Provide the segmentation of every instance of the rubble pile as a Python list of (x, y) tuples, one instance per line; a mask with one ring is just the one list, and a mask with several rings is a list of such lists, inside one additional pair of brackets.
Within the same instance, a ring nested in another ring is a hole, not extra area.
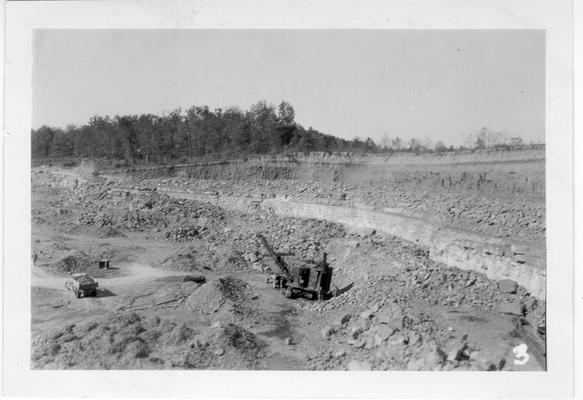
[(76, 191), (76, 196), (62, 197), (55, 201), (53, 205), (63, 209), (82, 210), (78, 212), (70, 212), (70, 219), (61, 223), (67, 232), (78, 234), (86, 230), (101, 237), (121, 236), (123, 231), (136, 232), (150, 231), (156, 233), (168, 229), (161, 234), (168, 240), (177, 241), (190, 241), (196, 238), (205, 239), (213, 235), (220, 234), (220, 226), (225, 217), (224, 211), (220, 208), (203, 203), (190, 201), (185, 202), (172, 199), (165, 195), (150, 191), (139, 191), (135, 192), (108, 190), (105, 183), (91, 183), (82, 190)]
[(186, 247), (164, 259), (161, 266), (165, 268), (182, 271), (199, 271), (211, 264), (212, 257), (197, 249)]
[(450, 327), (441, 326), (433, 317), (417, 308), (398, 305), (390, 302), (380, 306), (377, 302), (359, 313), (345, 314), (329, 325), (324, 326), (321, 331), (322, 338), (335, 346), (332, 350), (312, 362), (313, 369), (384, 370), (422, 370), (426, 371), (453, 370), (502, 370), (506, 363), (504, 350), (497, 353), (481, 354), (479, 345), (471, 340), (467, 334), (457, 333)]
[(53, 272), (73, 274), (74, 273), (87, 272), (93, 265), (89, 256), (82, 251), (74, 250), (65, 250), (64, 251), (60, 244), (57, 248), (56, 254), (45, 250), (41, 250), (36, 254), (41, 255), (36, 257), (35, 265)]
[(253, 290), (249, 284), (237, 278), (230, 276), (225, 276), (208, 282), (195, 292), (188, 296), (186, 304), (190, 310), (222, 321), (239, 321), (247, 324), (252, 323), (253, 320), (260, 317), (253, 302), (257, 300), (259, 296)]
[(392, 196), (410, 212), (433, 217), (451, 225), (488, 234), (496, 237), (529, 240), (542, 240), (545, 236), (545, 206), (544, 201), (527, 201), (522, 197), (518, 196), (501, 201), (473, 194), (428, 192), (423, 191), (409, 192), (395, 191)]
[[(426, 175), (417, 171), (413, 177), (408, 175), (394, 179), (393, 174), (386, 182), (358, 183), (282, 180), (266, 180), (254, 179), (239, 181), (192, 180), (186, 178), (165, 179), (161, 182), (145, 180), (142, 184), (154, 187), (158, 184), (188, 189), (200, 193), (211, 192), (226, 196), (241, 195), (254, 198), (278, 197), (349, 207), (371, 208), (379, 211), (388, 210), (414, 216), (420, 216), (436, 221), (502, 238), (510, 237), (530, 241), (542, 240), (545, 236), (545, 225), (544, 180), (536, 187), (534, 193), (526, 190), (511, 192), (488, 186), (490, 183), (481, 184), (481, 189), (477, 190), (477, 183), (473, 186), (456, 186), (456, 180), (452, 180), (452, 186), (439, 184), (442, 180), (449, 182), (449, 175), (445, 178), (437, 178), (430, 173)], [(468, 181), (478, 181), (480, 174), (465, 173)]]
[[(242, 253), (241, 251), (234, 249), (230, 249), (218, 262), (215, 266), (217, 271), (224, 271), (234, 272), (249, 271), (250, 269), (250, 263), (253, 268), (253, 262), (249, 257), (252, 253), (248, 252)], [(254, 270), (260, 270), (255, 267)], [(254, 258), (257, 260), (257, 257)]]
[(342, 277), (345, 282), (351, 281), (356, 283), (351, 289), (324, 303), (304, 305), (303, 310), (324, 313), (341, 307), (354, 306), (365, 301), (378, 301), (382, 306), (388, 299), (399, 304), (424, 303), (431, 305), (447, 306), (455, 308), (464, 307), (483, 310), (493, 310), (518, 316), (528, 316), (539, 323), (542, 318), (539, 314), (545, 309), (545, 304), (532, 297), (525, 288), (510, 280), (492, 281), (483, 274), (451, 267), (436, 263), (422, 256), (415, 256), (415, 261), (406, 263), (407, 267), (402, 270), (387, 274), (371, 271), (364, 276), (356, 271), (345, 269), (341, 272), (351, 275)]
[(229, 365), (229, 369), (250, 369), (259, 367), (263, 356), (264, 343), (253, 334), (234, 324), (222, 325), (196, 330), (184, 324), (163, 320), (156, 316), (143, 317), (132, 311), (117, 311), (97, 320), (76, 325), (70, 324), (51, 331), (34, 339), (33, 343), (32, 368), (71, 369), (162, 369), (177, 368), (200, 369), (217, 369)]
[(262, 369), (262, 360), (265, 356), (266, 343), (256, 335), (245, 329), (235, 324), (231, 323), (224, 324), (220, 323), (215, 323), (208, 329), (202, 332), (195, 340), (195, 349), (188, 350), (182, 356), (179, 362), (172, 363), (174, 367), (187, 368), (226, 369)]
[(197, 227), (191, 227), (179, 227), (169, 230), (165, 232), (165, 238), (176, 241), (190, 241), (196, 238), (200, 238), (201, 234)]
[[(346, 235), (346, 231), (341, 225), (325, 221), (315, 220), (300, 220), (292, 218), (271, 216), (269, 223), (261, 223), (258, 231), (262, 232), (269, 242), (278, 252), (293, 254), (287, 258), (290, 262), (302, 262), (306, 260), (316, 260), (320, 258), (323, 250), (329, 242), (337, 238), (341, 238)], [(253, 235), (252, 248), (254, 253), (262, 257), (264, 250), (262, 245), (257, 235)]]
[(406, 273), (393, 277), (386, 277), (383, 286), (391, 287), (390, 297), (404, 303), (412, 300), (435, 304), (457, 307), (464, 305), (488, 310), (494, 308), (496, 303), (518, 302), (529, 296), (525, 289), (519, 286), (512, 291), (501, 291), (495, 282), (490, 280), (483, 274), (465, 270), (428, 263), (419, 265), (413, 265), (406, 268)]

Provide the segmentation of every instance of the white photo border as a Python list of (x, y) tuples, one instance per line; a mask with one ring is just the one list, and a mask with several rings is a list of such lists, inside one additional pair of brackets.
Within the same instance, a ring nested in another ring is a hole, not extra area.
[[(573, 392), (573, 99), (572, 42), (572, 3), (568, 0), (474, 0), (371, 0), (366, 2), (338, 0), (260, 0), (170, 1), (151, 0), (147, 1), (90, 1), (6, 2), (4, 176), (4, 243), (3, 316), (3, 374), (5, 394), (22, 396), (209, 397), (308, 397), (312, 398), (381, 397), (403, 398), (436, 397), (514, 397), (529, 398), (570, 397)], [(546, 106), (547, 304), (547, 372), (397, 372), (195, 371), (51, 371), (30, 369), (30, 259), (31, 247), (30, 140), (32, 97), (32, 38), (34, 29), (521, 29), (541, 29), (546, 31)]]

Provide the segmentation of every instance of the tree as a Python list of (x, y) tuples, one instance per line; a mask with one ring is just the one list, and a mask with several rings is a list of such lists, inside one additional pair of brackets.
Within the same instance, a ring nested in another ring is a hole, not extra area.
[(421, 143), (418, 139), (414, 138), (411, 138), (408, 145), (408, 150), (416, 152), (418, 152), (424, 149)]
[(367, 138), (364, 143), (364, 150), (367, 152), (373, 153), (376, 152), (377, 148), (377, 147), (372, 138), (368, 137)]
[(447, 149), (445, 145), (442, 141), (439, 141), (435, 144), (434, 151), (438, 153), (442, 153), (446, 151)]
[(391, 146), (391, 139), (387, 136), (389, 135), (384, 134), (381, 138), (380, 143), (381, 148), (385, 151), (389, 150)]
[(273, 147), (277, 147), (278, 143), (278, 138), (276, 134), (277, 118), (274, 106), (263, 100), (252, 106), (250, 112), (252, 120), (251, 122), (252, 150), (257, 153), (262, 154), (266, 153)]
[(32, 133), (31, 143), (32, 145), (32, 153), (33, 157), (48, 157), (51, 153), (51, 147), (53, 144), (54, 130), (47, 126), (42, 126), (37, 130), (33, 130)]
[(506, 145), (508, 140), (504, 132), (496, 132), (491, 129), (487, 127), (483, 127), (475, 136), (474, 148), (480, 149), (489, 148)]
[(402, 140), (398, 137), (396, 137), (396, 138), (392, 140), (392, 149), (398, 151), (402, 149)]
[(294, 134), (296, 127), (295, 120), (295, 112), (293, 108), (288, 102), (282, 101), (278, 107), (277, 122), (277, 132), (278, 134), (277, 147), (288, 146)]

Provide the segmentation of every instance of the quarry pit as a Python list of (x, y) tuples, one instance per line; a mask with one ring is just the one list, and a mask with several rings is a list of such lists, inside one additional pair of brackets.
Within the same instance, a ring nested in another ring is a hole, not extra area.
[[(66, 167), (58, 163), (43, 163), (32, 167), (32, 368), (117, 369), (420, 370), (546, 370), (545, 162), (543, 149), (492, 151), (438, 155), (397, 154), (387, 157), (318, 154), (146, 168), (107, 168), (88, 161)], [(264, 235), (277, 250), (292, 254), (287, 261), (291, 264), (320, 259), (327, 252), (338, 294), (325, 302), (288, 298), (264, 283), (270, 267), (257, 236)], [(69, 275), (84, 271), (100, 282), (98, 297), (76, 299), (62, 286)], [(98, 259), (111, 259), (112, 269), (98, 269)], [(206, 276), (206, 284), (183, 279), (193, 274)]]

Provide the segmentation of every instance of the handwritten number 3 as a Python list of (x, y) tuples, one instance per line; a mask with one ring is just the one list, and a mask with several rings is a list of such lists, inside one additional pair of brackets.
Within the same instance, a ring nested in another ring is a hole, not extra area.
[(530, 356), (527, 352), (528, 348), (526, 344), (521, 344), (512, 349), (515, 355), (514, 365), (525, 365), (528, 361), (530, 357)]

